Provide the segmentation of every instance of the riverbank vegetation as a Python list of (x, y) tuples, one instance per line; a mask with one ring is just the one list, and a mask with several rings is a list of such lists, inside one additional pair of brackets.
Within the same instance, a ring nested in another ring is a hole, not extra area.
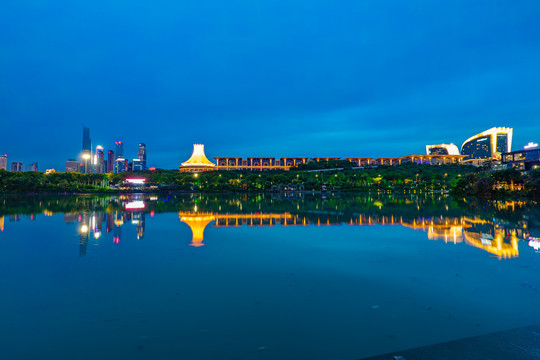
[[(360, 168), (355, 168), (349, 163), (342, 161), (338, 164), (305, 165), (286, 171), (214, 171), (195, 173), (181, 173), (175, 170), (164, 170), (129, 172), (114, 174), (98, 174), (56, 173), (47, 175), (37, 172), (9, 172), (0, 170), (0, 193), (84, 193), (135, 190), (159, 192), (272, 192), (291, 191), (342, 192), (364, 193), (379, 192), (397, 193), (449, 192), (461, 196), (540, 196), (540, 168), (524, 174), (514, 169), (495, 171), (479, 167), (459, 165), (433, 165), (404, 164), (399, 166), (383, 166)], [(142, 188), (129, 188), (124, 185), (127, 178), (144, 178), (147, 184)]]

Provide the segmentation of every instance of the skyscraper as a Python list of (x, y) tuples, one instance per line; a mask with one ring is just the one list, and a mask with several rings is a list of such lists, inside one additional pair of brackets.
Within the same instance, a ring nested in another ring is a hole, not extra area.
[(82, 151), (83, 167), (83, 173), (87, 174), (91, 172), (92, 158), (92, 144), (90, 136), (90, 129), (84, 126), (83, 127), (83, 147)]
[(105, 172), (105, 166), (104, 151), (102, 146), (97, 146), (96, 148), (95, 161), (95, 172), (100, 174)]
[(116, 166), (115, 173), (119, 173), (124, 172), (128, 170), (128, 162), (126, 159), (122, 158), (117, 158), (116, 161)]
[(114, 151), (110, 150), (108, 152), (107, 167), (107, 171), (108, 173), (112, 173), (114, 172), (115, 162), (115, 155)]
[(115, 141), (116, 147), (116, 158), (122, 158), (124, 157), (123, 148), (123, 142), (121, 141), (117, 141), (116, 143)]
[(36, 162), (34, 162), (24, 166), (24, 170), (25, 172), (30, 171), (38, 171), (38, 163)]
[(140, 161), (140, 163), (142, 170), (146, 170), (147, 169), (146, 162), (146, 154), (147, 156), (146, 149), (146, 145), (143, 143), (139, 143), (138, 154), (138, 158)]
[(90, 129), (87, 127), (83, 126), (83, 151), (86, 150), (91, 152), (92, 146), (90, 135)]
[(0, 169), (7, 170), (7, 154), (3, 154), (5, 155), (0, 155)]
[(22, 172), (23, 170), (23, 163), (21, 162), (12, 162), (11, 165), (11, 171), (14, 172)]

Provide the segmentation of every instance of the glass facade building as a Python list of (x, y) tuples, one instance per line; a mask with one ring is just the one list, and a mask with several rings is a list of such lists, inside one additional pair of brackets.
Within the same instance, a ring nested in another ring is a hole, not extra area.
[(461, 154), (465, 156), (465, 160), (482, 159), (490, 159), (497, 153), (499, 154), (509, 152), (511, 151), (511, 147), (513, 130), (512, 128), (494, 127), (472, 137), (466, 140), (461, 147)]
[(146, 161), (146, 157), (147, 153), (146, 150), (146, 146), (144, 143), (140, 143), (138, 149), (138, 159), (140, 162), (141, 170), (146, 170), (147, 168)]

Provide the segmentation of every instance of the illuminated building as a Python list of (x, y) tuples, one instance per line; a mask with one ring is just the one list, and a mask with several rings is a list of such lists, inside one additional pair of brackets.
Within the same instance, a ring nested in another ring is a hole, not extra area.
[(86, 150), (90, 152), (91, 152), (92, 146), (90, 135), (90, 129), (87, 127), (83, 126), (83, 144), (82, 149), (83, 151)]
[(540, 149), (532, 148), (532, 149), (510, 152), (502, 154), (502, 165), (506, 168), (515, 168), (521, 171), (526, 171), (538, 168), (540, 167)]
[(456, 145), (452, 143), (448, 144), (428, 145), (426, 145), (426, 154), (429, 155), (460, 155), (459, 151)]
[(107, 167), (107, 171), (108, 173), (112, 173), (114, 172), (115, 164), (115, 155), (114, 151), (110, 150), (108, 152)]
[(21, 162), (12, 162), (11, 165), (11, 171), (14, 172), (22, 172), (23, 170), (23, 163)]
[(115, 173), (119, 173), (124, 172), (128, 170), (128, 161), (125, 159), (120, 157), (116, 159)]
[(137, 158), (132, 160), (132, 171), (140, 171), (144, 170), (143, 164), (142, 164), (141, 160)]
[(138, 149), (138, 160), (140, 161), (142, 168), (141, 170), (145, 170), (147, 169), (146, 164), (146, 158), (147, 154), (146, 150), (146, 146), (144, 143), (140, 143)]
[(46, 169), (45, 174), (48, 175), (56, 172), (57, 171), (53, 168), (49, 169)]
[(26, 172), (31, 171), (29, 172), (36, 171), (37, 173), (38, 169), (38, 164), (37, 162), (33, 162), (33, 163), (24, 166), (24, 171)]
[(211, 170), (252, 170), (256, 171), (273, 170), (288, 170), (292, 167), (313, 162), (323, 162), (343, 160), (348, 161), (359, 167), (375, 165), (400, 165), (403, 163), (412, 163), (432, 165), (445, 164), (461, 164), (465, 156), (457, 154), (442, 155), (408, 155), (400, 157), (377, 158), (367, 157), (348, 157), (344, 158), (336, 157), (283, 157), (279, 158), (273, 157), (213, 157), (217, 160), (215, 165), (208, 160), (204, 153), (204, 145), (195, 144), (191, 158), (180, 166), (180, 172), (195, 172)]
[(464, 142), (461, 148), (461, 154), (465, 156), (465, 160), (484, 159), (490, 159), (498, 154), (506, 153), (511, 151), (513, 128), (498, 127), (494, 127), (471, 137)]
[(3, 154), (5, 155), (0, 155), (0, 169), (7, 170), (7, 154)]
[(198, 172), (203, 171), (214, 170), (215, 164), (208, 160), (204, 152), (204, 144), (193, 144), (193, 152), (190, 158), (180, 166), (180, 172)]
[(83, 126), (83, 142), (82, 151), (83, 169), (83, 173), (87, 174), (91, 172), (92, 156), (92, 144), (90, 136), (90, 129), (87, 127)]
[(116, 141), (115, 143), (116, 147), (115, 151), (117, 159), (118, 158), (123, 158), (123, 142), (121, 141)]
[(79, 172), (80, 166), (79, 162), (77, 160), (73, 159), (70, 159), (66, 161), (66, 167), (65, 172), (68, 173), (75, 173)]
[(105, 163), (104, 152), (103, 147), (98, 145), (96, 148), (96, 154), (94, 155), (94, 159), (95, 173), (96, 173), (100, 174), (105, 172)]

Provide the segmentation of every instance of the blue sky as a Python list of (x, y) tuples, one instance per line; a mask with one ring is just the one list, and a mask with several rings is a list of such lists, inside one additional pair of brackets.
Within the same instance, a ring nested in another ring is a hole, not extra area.
[(135, 157), (138, 142), (147, 143), (149, 165), (173, 169), (189, 157), (193, 143), (205, 143), (208, 156), (396, 156), (424, 152), (426, 143), (454, 142), (459, 146), (468, 137), (493, 126), (514, 127), (514, 150), (540, 138), (540, 3), (536, 0), (502, 1), (427, 0), (407, 1), (235, 0), (145, 1), (127, 0), (87, 1), (42, 1), (6, 0), (0, 6), (0, 153), (8, 153), (8, 161), (39, 162), (41, 170), (52, 167), (63, 170), (65, 159), (79, 155), (82, 145), (82, 125), (90, 126), (93, 143), (112, 150), (115, 140), (123, 140), (127, 157)]

